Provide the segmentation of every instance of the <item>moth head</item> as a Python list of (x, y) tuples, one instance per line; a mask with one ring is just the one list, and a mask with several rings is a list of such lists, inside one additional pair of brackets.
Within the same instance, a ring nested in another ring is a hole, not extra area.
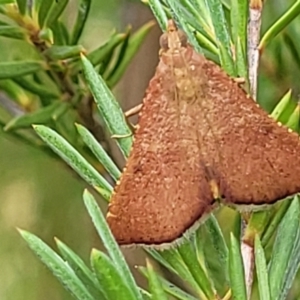
[(182, 47), (186, 47), (187, 45), (187, 38), (186, 34), (182, 31), (178, 29), (174, 21), (169, 19), (167, 27), (167, 32), (164, 33), (160, 38), (160, 45), (162, 50), (165, 51), (169, 51), (173, 53), (179, 52)]

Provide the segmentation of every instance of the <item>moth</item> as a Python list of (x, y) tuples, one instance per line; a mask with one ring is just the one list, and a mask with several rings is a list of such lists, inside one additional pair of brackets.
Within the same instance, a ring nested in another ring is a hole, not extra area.
[(173, 21), (169, 21), (167, 31), (160, 38), (160, 59), (154, 76), (151, 80), (147, 89), (134, 138), (133, 147), (122, 175), (113, 192), (107, 214), (107, 221), (119, 245), (139, 244), (156, 246), (178, 240), (188, 229), (193, 228), (221, 201), (225, 204), (233, 205), (268, 204), (300, 191), (300, 144), (298, 135), (276, 122), (265, 112), (217, 65), (198, 53), (188, 44), (186, 35), (178, 29)]

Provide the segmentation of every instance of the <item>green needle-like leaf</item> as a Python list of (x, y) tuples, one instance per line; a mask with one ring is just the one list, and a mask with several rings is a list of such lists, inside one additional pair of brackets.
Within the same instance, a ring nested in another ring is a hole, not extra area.
[(95, 66), (99, 64), (107, 58), (114, 50), (120, 43), (124, 42), (127, 37), (127, 33), (114, 33), (105, 44), (102, 45), (98, 48), (91, 52), (87, 55), (88, 60)]
[[(199, 53), (203, 52), (198, 42), (198, 40), (195, 36), (195, 31), (193, 27), (189, 26), (185, 19), (182, 15), (182, 12), (183, 8), (178, 1), (170, 0), (165, 1), (167, 2), (171, 9), (174, 15), (173, 18), (177, 20), (181, 26), (183, 31), (184, 31), (187, 36), (189, 41)], [(199, 34), (201, 36), (202, 40), (206, 38)]]
[(83, 140), (97, 158), (112, 177), (114, 180), (118, 180), (121, 174), (120, 171), (112, 160), (108, 155), (101, 145), (89, 131), (84, 127), (82, 125), (76, 124), (77, 129)]
[(0, 0), (0, 4), (6, 4), (15, 3), (16, 0)]
[(261, 239), (263, 247), (264, 246), (266, 246), (270, 240), (273, 235), (286, 212), (290, 205), (290, 201), (287, 199), (281, 203), (278, 204), (278, 207), (273, 215), (272, 219), (269, 223), (264, 233), (263, 234)]
[(149, 260), (147, 260), (146, 265), (147, 265), (147, 269), (149, 284), (149, 288), (151, 292), (152, 296), (151, 299), (154, 300), (167, 300), (167, 297), (163, 289), (162, 284), (160, 281), (160, 280), (156, 274)]
[(79, 8), (77, 14), (77, 16), (74, 27), (71, 40), (71, 44), (74, 45), (77, 43), (81, 35), (85, 25), (89, 12), (91, 4), (91, 0), (81, 0), (79, 4)]
[[(192, 43), (192, 39), (191, 42), (192, 44), (199, 53), (200, 53), (204, 52), (206, 57), (207, 57), (217, 63), (219, 62), (219, 58), (217, 56), (219, 55), (219, 51), (215, 44), (212, 42), (206, 37), (202, 34), (197, 32), (195, 34), (195, 38), (196, 38), (198, 43), (201, 47), (201, 50), (197, 49), (200, 47), (196, 46), (195, 47), (195, 43)], [(207, 50), (206, 52), (204, 51)]]
[(168, 19), (162, 5), (159, 0), (143, 0), (143, 2), (148, 3), (155, 17), (158, 22), (160, 27), (162, 30), (166, 30), (167, 21)]
[(63, 12), (67, 5), (69, 1), (70, 0), (60, 0), (54, 2), (50, 10), (46, 20), (46, 26), (51, 27), (58, 19)]
[(240, 248), (240, 244), (239, 243), (233, 234), (231, 232), (230, 237), (230, 242), (231, 242), (229, 250), (229, 274), (231, 285), (232, 292), (232, 296), (234, 300), (247, 300), (246, 288), (245, 281), (243, 261)]
[(112, 93), (103, 80), (97, 73), (94, 69), (91, 63), (82, 55), (82, 61), (84, 73), (87, 82), (97, 104), (99, 110), (111, 134), (119, 136), (116, 140), (121, 150), (127, 158), (131, 149), (132, 141), (131, 132), (128, 126), (121, 108), (118, 103), (115, 99)]
[(299, 125), (300, 119), (300, 108), (299, 104), (297, 104), (293, 112), (290, 116), (288, 120), (285, 125), (289, 127), (291, 129), (296, 132), (299, 132), (299, 128), (300, 124)]
[(287, 122), (291, 114), (295, 108), (296, 107), (296, 103), (292, 98), (292, 92), (290, 89), (279, 101), (273, 110), (272, 109), (271, 116), (277, 121), (279, 121), (283, 123), (284, 125)]
[(0, 25), (0, 36), (8, 37), (9, 38), (20, 39), (24, 39), (25, 37), (25, 30), (19, 27), (8, 25)]
[(189, 294), (173, 284), (161, 277), (158, 278), (161, 280), (161, 281), (164, 291), (176, 299), (183, 300), (196, 300), (200, 298), (195, 298), (195, 297)]
[(55, 0), (49, 0), (45, 1), (35, 1), (38, 5), (37, 10), (38, 8), (38, 20), (40, 28), (43, 28), (45, 23), (45, 21), (50, 11), (52, 5), (54, 1)]
[(93, 248), (91, 255), (91, 264), (99, 283), (105, 294), (107, 299), (130, 300), (136, 300), (134, 293), (125, 282), (125, 278), (119, 273), (119, 271), (115, 265), (107, 255)]
[(191, 273), (186, 265), (183, 260), (177, 249), (172, 249), (171, 247), (171, 249), (163, 251), (161, 253), (162, 258), (172, 267), (171, 271), (175, 270), (176, 274), (183, 280), (189, 283), (192, 288), (194, 289), (197, 294), (203, 296), (204, 300), (206, 297)]
[(233, 41), (235, 49), (235, 63), (237, 71), (237, 75), (238, 75), (246, 79), (248, 78), (247, 75), (246, 61), (247, 37), (246, 38), (247, 32), (248, 6), (248, 0), (232, 0), (231, 3), (230, 17), (231, 21), (231, 34)]
[[(198, 299), (184, 291), (178, 287), (173, 284), (162, 277), (156, 274), (156, 275), (161, 283), (163, 288), (166, 293), (170, 295), (176, 299), (183, 300), (196, 300)], [(147, 278), (149, 278), (149, 275), (147, 269), (144, 267), (138, 267), (139, 271)]]
[(19, 11), (23, 16), (26, 12), (27, 6), (27, 0), (16, 0), (18, 7)]
[(298, 227), (297, 238), (295, 239), (293, 251), (291, 257), (289, 261), (289, 264), (286, 270), (283, 286), (279, 298), (278, 296), (278, 300), (282, 300), (287, 299), (287, 296), (293, 283), (300, 266), (300, 231)]
[(62, 60), (77, 57), (79, 57), (80, 53), (86, 52), (85, 51), (85, 50), (81, 45), (69, 46), (58, 46), (54, 45), (48, 49), (43, 53), (53, 60)]
[(138, 288), (121, 252), (101, 212), (99, 207), (96, 202), (93, 196), (86, 190), (83, 195), (85, 204), (88, 211), (91, 217), (97, 231), (114, 264), (123, 278), (127, 285), (135, 295), (135, 300), (143, 300), (142, 296)]
[(256, 234), (259, 234), (260, 237), (263, 231), (264, 231), (268, 224), (271, 216), (271, 210), (267, 208), (267, 209), (254, 212), (252, 212), (247, 224), (246, 228), (244, 229), (243, 236), (243, 241), (247, 241), (249, 245), (250, 244), (253, 244), (255, 237)]
[(259, 49), (261, 49), (265, 48), (267, 44), (275, 38), (280, 32), (286, 28), (288, 24), (296, 18), (300, 13), (300, 1), (298, 0), (294, 2), (294, 4), (268, 29), (262, 38), (259, 45)]
[(5, 79), (12, 78), (29, 74), (42, 70), (45, 68), (45, 63), (42, 61), (33, 61), (27, 60), (29, 61), (21, 61), (1, 62), (0, 65), (0, 79)]
[(248, 1), (246, 0), (232, 0), (231, 3), (230, 15), (231, 19), (232, 36), (235, 46), (237, 43), (238, 38), (240, 40), (243, 51), (247, 50), (246, 49), (246, 45), (247, 39), (246, 41), (247, 30), (246, 25), (247, 27), (248, 7)]
[(124, 54), (120, 57), (119, 62), (109, 75), (107, 77), (108, 85), (111, 87), (115, 86), (124, 73), (127, 67), (131, 61), (132, 59), (139, 49), (150, 30), (153, 27), (154, 23), (153, 21), (150, 21), (137, 30), (133, 35), (129, 36), (128, 43), (126, 46)]
[(285, 275), (289, 262), (291, 258), (294, 245), (296, 239), (299, 226), (299, 213), (300, 215), (298, 197), (295, 197), (281, 222), (279, 226), (273, 248), (272, 255), (269, 265), (269, 282), (271, 295), (271, 299), (274, 300), (278, 299), (278, 298), (281, 293), (283, 285)]
[(35, 125), (34, 128), (37, 133), (52, 149), (55, 152), (75, 170), (85, 181), (94, 186), (97, 186), (107, 191), (101, 195), (108, 201), (107, 192), (111, 192), (112, 188), (110, 184), (91, 166), (85, 158), (81, 156), (78, 151), (73, 148), (65, 139), (53, 130), (42, 125)]
[(185, 264), (189, 270), (195, 280), (203, 292), (207, 297), (209, 299), (213, 299), (215, 294), (211, 285), (211, 283), (207, 276), (207, 275), (201, 265), (196, 255), (195, 247), (193, 247), (193, 243), (189, 240), (186, 240), (183, 244), (178, 247), (178, 250)]
[(57, 101), (52, 104), (46, 107), (39, 109), (36, 111), (16, 117), (9, 121), (4, 128), (5, 131), (9, 131), (18, 129), (23, 128), (28, 128), (32, 126), (32, 124), (45, 124), (52, 120), (55, 113), (58, 109), (63, 113), (69, 108), (69, 104)]
[(150, 255), (158, 262), (167, 269), (175, 274), (177, 274), (177, 272), (162, 256), (160, 252), (153, 249), (147, 248), (144, 250)]
[(205, 258), (204, 262), (207, 270), (213, 280), (214, 287), (218, 292), (218, 294), (223, 295), (227, 291), (229, 287), (228, 268), (228, 249), (223, 235), (220, 227), (216, 218), (211, 214), (210, 216), (196, 233), (197, 246), (200, 245), (202, 246), (203, 241), (205, 238), (205, 244), (202, 248), (204, 253)]
[(260, 298), (260, 300), (270, 300), (270, 293), (268, 275), (266, 260), (262, 246), (258, 235), (256, 235), (255, 240), (255, 261), (256, 271), (258, 282), (258, 286)]
[(103, 299), (104, 297), (103, 291), (101, 287), (98, 283), (96, 277), (93, 273), (85, 264), (81, 258), (72, 250), (66, 245), (64, 243), (57, 239), (55, 239), (59, 251), (64, 259), (70, 266), (74, 271), (78, 277), (89, 291), (95, 298), (96, 299)]
[(17, 77), (13, 78), (14, 83), (15, 82), (24, 89), (34, 94), (36, 94), (42, 98), (47, 97), (56, 99), (60, 98), (60, 95), (58, 90), (47, 86), (43, 84), (36, 83), (33, 79), (28, 77), (29, 76), (25, 76), (21, 77)]
[(232, 76), (236, 75), (232, 58), (231, 49), (231, 43), (230, 36), (228, 30), (226, 21), (221, 1), (219, 0), (211, 0), (206, 2), (209, 8), (210, 12), (211, 19), (214, 27), (216, 37), (217, 37), (220, 54), (220, 59), (222, 66), (227, 73)]
[[(97, 48), (91, 52), (87, 54), (87, 58), (91, 63), (94, 66), (101, 64), (101, 67), (105, 68), (113, 55), (117, 46), (125, 41), (128, 37), (128, 33), (113, 33), (107, 42)], [(82, 69), (82, 65), (81, 61), (77, 61), (73, 64), (71, 64), (72, 72), (72, 73), (77, 74), (80, 69)]]
[(23, 230), (19, 230), (22, 236), (29, 246), (33, 251), (52, 272), (65, 287), (74, 295), (76, 299), (81, 300), (97, 300), (89, 292), (84, 285), (76, 275), (72, 269), (62, 258), (40, 239), (34, 235), (28, 232)]
[[(51, 26), (51, 30), (53, 35), (54, 44), (58, 46), (67, 46), (69, 45), (70, 35), (69, 37), (69, 32), (66, 26), (62, 21), (58, 20)], [(71, 47), (73, 46), (68, 46)], [(80, 47), (79, 45), (78, 47)], [(51, 43), (52, 45), (52, 42)]]

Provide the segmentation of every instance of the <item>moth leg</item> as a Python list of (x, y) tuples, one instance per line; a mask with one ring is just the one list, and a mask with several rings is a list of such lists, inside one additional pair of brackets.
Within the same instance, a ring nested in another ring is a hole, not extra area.
[(247, 90), (246, 86), (247, 84), (247, 82), (245, 78), (243, 77), (236, 77), (232, 79), (234, 80), (233, 81), (237, 84), (239, 88), (241, 88), (245, 90)]
[(139, 113), (141, 111), (142, 105), (143, 104), (139, 104), (128, 110), (124, 113), (125, 117), (128, 118)]
[[(124, 113), (126, 120), (127, 123), (133, 133), (134, 133), (137, 127), (137, 126), (131, 123), (128, 119), (128, 118), (137, 114), (141, 111), (142, 105), (143, 104), (139, 104), (128, 110)], [(120, 138), (127, 137), (132, 135), (132, 133), (124, 136), (113, 135), (112, 138)]]
[(125, 138), (129, 137), (133, 135), (132, 131), (131, 133), (121, 135), (120, 133), (120, 135), (118, 134), (111, 135), (111, 138), (116, 139)]
[(234, 81), (240, 85), (246, 83), (246, 82), (245, 78), (241, 77), (240, 77), (233, 78)]

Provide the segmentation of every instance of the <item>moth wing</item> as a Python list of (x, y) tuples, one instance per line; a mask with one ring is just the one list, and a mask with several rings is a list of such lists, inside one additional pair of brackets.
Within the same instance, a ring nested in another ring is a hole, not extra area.
[[(227, 202), (239, 204), (260, 204), (271, 203), (300, 191), (300, 144), (298, 134), (277, 123), (251, 99), (245, 94), (243, 90), (216, 65), (208, 61), (202, 66), (208, 79), (205, 87), (206, 101), (202, 105), (210, 124), (204, 121), (198, 126), (204, 150), (207, 164), (213, 166), (218, 179), (220, 190)], [(211, 136), (205, 133), (211, 129)]]
[(138, 129), (136, 130), (133, 147), (122, 175), (120, 181), (116, 186), (110, 202), (107, 218), (108, 223), (115, 237), (119, 244), (157, 244), (168, 243), (178, 238), (200, 218), (207, 212), (212, 209), (213, 198), (209, 183), (206, 177), (207, 173), (205, 167), (200, 162), (202, 158), (199, 151), (199, 143), (194, 117), (195, 111), (193, 106), (185, 104), (184, 99), (178, 99), (178, 90), (174, 81), (174, 70), (166, 65), (161, 61), (154, 76), (149, 85), (140, 115)]

